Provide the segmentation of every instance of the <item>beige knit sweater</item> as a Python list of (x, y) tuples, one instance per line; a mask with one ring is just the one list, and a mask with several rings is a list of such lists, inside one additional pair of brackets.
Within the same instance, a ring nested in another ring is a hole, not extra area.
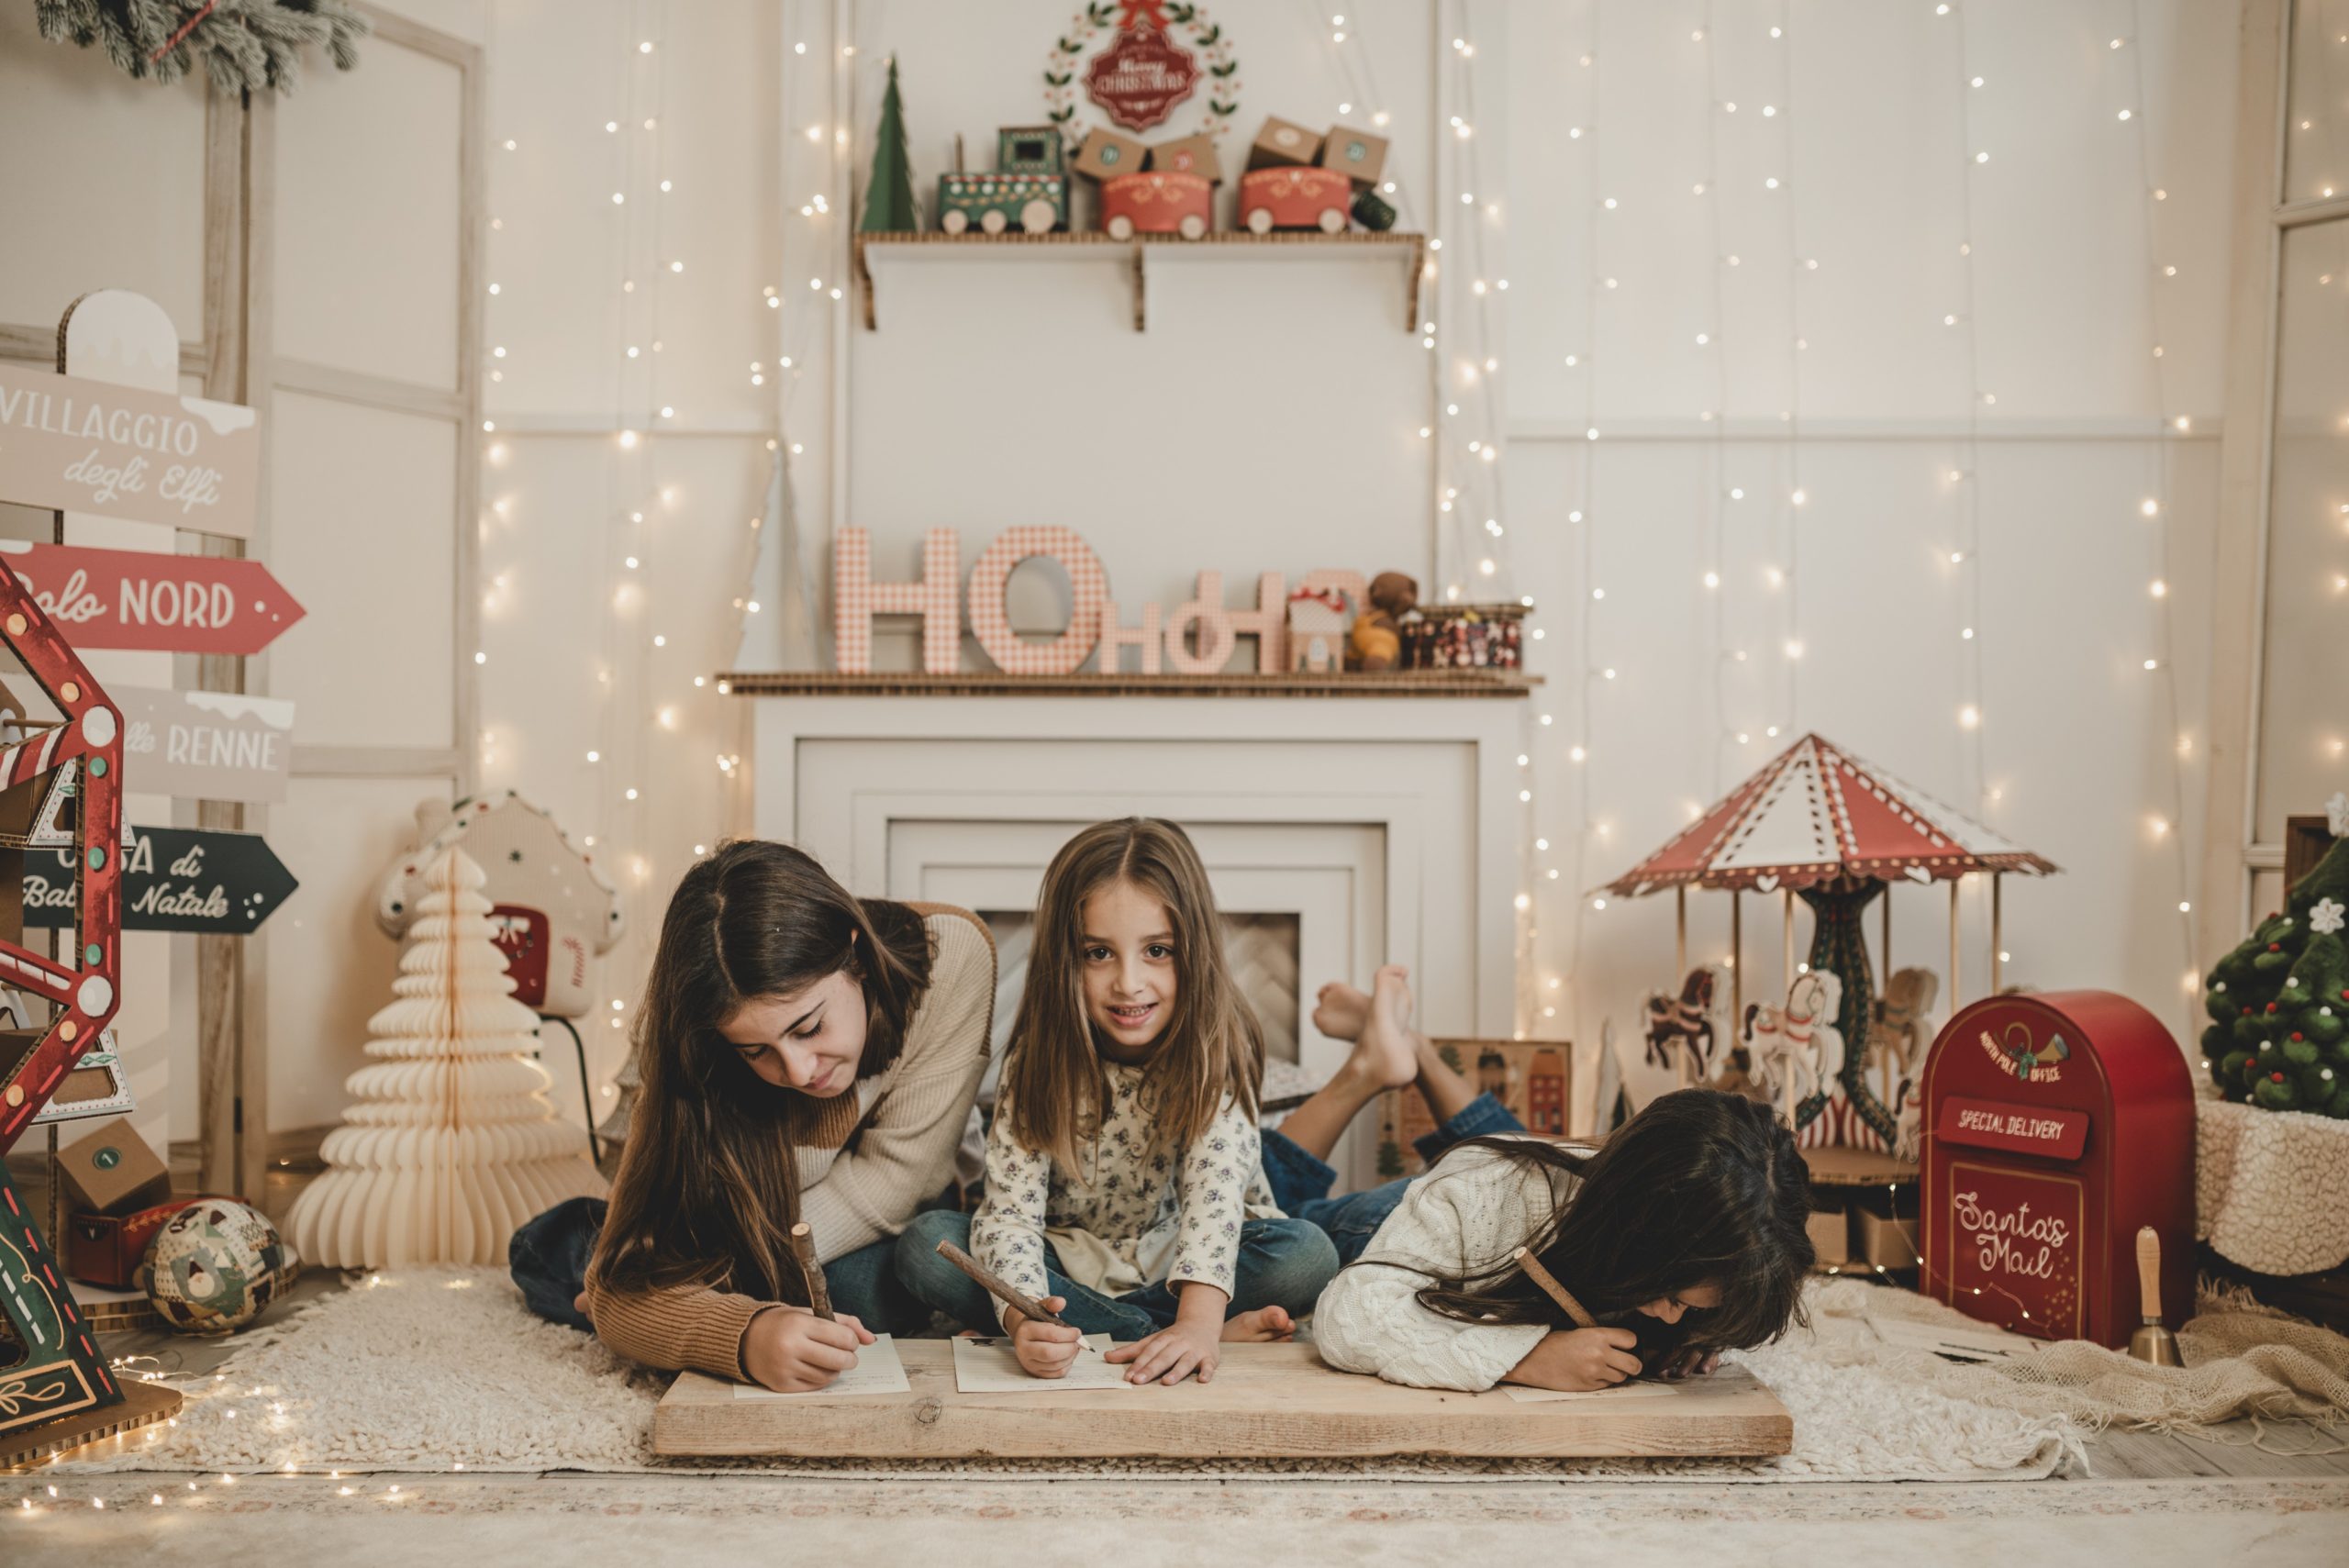
[[(837, 1136), (802, 1144), (797, 1151), (803, 1218), (811, 1227), (820, 1260), (828, 1262), (901, 1231), (921, 1202), (940, 1190), (951, 1173), (986, 1061), (996, 979), (993, 940), (976, 915), (942, 906), (922, 906), (934, 947), (930, 983), (908, 1026), (904, 1049), (885, 1070), (852, 1086), (855, 1115), (843, 1104)], [(697, 1286), (616, 1295), (590, 1284), (587, 1313), (600, 1339), (617, 1353), (663, 1370), (696, 1370), (713, 1376), (742, 1380), (741, 1340), (752, 1319), (777, 1302)]]

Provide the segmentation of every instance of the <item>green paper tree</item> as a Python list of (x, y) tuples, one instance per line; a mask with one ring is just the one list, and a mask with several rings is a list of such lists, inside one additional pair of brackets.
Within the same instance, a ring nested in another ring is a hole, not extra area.
[(866, 232), (914, 232), (918, 224), (895, 56), (889, 61), (887, 83), (876, 131), (876, 144), (860, 228)]
[(2349, 948), (2342, 938), (2349, 918), (2349, 839), (2342, 839), (2291, 891), (2285, 909), (2264, 920), (2246, 940), (2218, 962), (2209, 977), (2205, 1006), (2212, 1021), (2202, 1036), (2203, 1051), (2222, 1095), (2270, 1109), (2310, 1112), (2349, 1120)]

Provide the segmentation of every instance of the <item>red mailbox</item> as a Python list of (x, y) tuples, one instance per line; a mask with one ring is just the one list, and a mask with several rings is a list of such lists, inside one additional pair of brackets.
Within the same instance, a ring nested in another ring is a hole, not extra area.
[(1922, 1280), (1925, 1292), (1977, 1318), (2042, 1339), (2081, 1339), (2121, 1348), (2141, 1318), (2134, 1250), (2139, 1227), (2153, 1226), (2162, 1240), (2162, 1299), (2172, 1315), (2191, 1310), (2193, 1274), (2195, 1093), (2182, 1053), (2167, 1030), (2137, 1003), (2107, 992), (1993, 995), (1959, 1011), (1935, 1039), (1922, 1074)]

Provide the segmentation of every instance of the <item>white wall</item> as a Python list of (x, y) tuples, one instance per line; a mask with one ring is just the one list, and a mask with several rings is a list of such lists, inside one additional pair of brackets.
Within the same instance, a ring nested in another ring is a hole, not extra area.
[[(1470, 339), (1461, 182), (1476, 179), (1492, 337), (1508, 439), (1497, 589), (1535, 598), (1543, 694), (1529, 707), (1530, 843), (1529, 1029), (1586, 1041), (1669, 976), (1669, 913), (1661, 901), (1595, 911), (1580, 897), (1770, 754), (1766, 728), (1820, 730), (1951, 800), (1970, 803), (2067, 870), (2006, 900), (2013, 980), (2122, 988), (2177, 1018), (2185, 967), (2175, 841), (2151, 838), (2150, 814), (2198, 831), (2206, 572), (2214, 481), (2234, 38), (2232, 6), (1965, 0), (1970, 145), (1994, 153), (1963, 181), (1957, 22), (1920, 4), (1716, 5), (1712, 49), (1692, 42), (1697, 0), (1607, 0), (1594, 66), (1579, 66), (1593, 0), (1353, 3), (1341, 53), (1318, 6), (1226, 0), (1244, 65), (1241, 134), (1267, 113), (1326, 123), (1373, 68), (1412, 209), (1448, 226), (1439, 355), (1419, 349), (1366, 273), (1239, 268), (1165, 275), (1148, 336), (1130, 333), (1115, 284), (1091, 271), (983, 266), (885, 278), (877, 334), (831, 301), (849, 211), (800, 212), (841, 183), (826, 129), (853, 124), (852, 180), (862, 184), (883, 57), (900, 55), (918, 191), (929, 194), (954, 131), (984, 167), (996, 126), (1038, 118), (1041, 58), (1071, 0), (861, 2), (844, 40), (816, 0), (500, 0), (440, 17), (489, 49), (491, 419), (482, 526), (482, 781), (531, 793), (617, 866), (634, 927), (607, 989), (629, 1002), (674, 876), (732, 821), (740, 710), (693, 681), (731, 662), (744, 600), (781, 584), (751, 567), (771, 460), (790, 457), (803, 560), (824, 581), (836, 486), (895, 575), (923, 527), (961, 527), (968, 553), (1010, 521), (1065, 521), (1096, 542), (1121, 599), (1177, 601), (1204, 565), (1239, 587), (1260, 568), (1409, 566), (1428, 587), (1462, 556), (1431, 511), (1432, 385)], [(95, 266), (193, 310), (194, 195), (164, 138), (120, 132), (153, 221), (124, 238), (73, 164), (12, 165), (12, 209), (64, 216), (4, 283), (2, 319), (43, 319)], [(1966, 451), (1970, 350), (1984, 390), (1970, 563), (1947, 566), (1966, 512), (1944, 475)], [(85, 70), (73, 79), (109, 136), (165, 100)], [(1438, 85), (1461, 34), (1475, 40), (1474, 142), (1442, 142), (1461, 89)], [(1901, 895), (1897, 958), (1939, 961), (1938, 895)], [(2136, 513), (2158, 478), (2154, 417), (2183, 413), (2195, 428), (2169, 447), (2167, 531)], [(2135, 161), (2141, 129), (2163, 189), (2149, 257)], [(1049, 578), (1023, 573), (1019, 619), (1057, 623)], [(1772, 972), (1776, 929), (1749, 907), (1750, 966)], [(6, 72), (72, 70), (9, 34)], [(1785, 496), (1797, 461), (1809, 500), (1794, 552)], [(1698, 951), (1719, 941), (1725, 912), (1698, 901)], [(834, 470), (835, 351), (847, 422)], [(601, 1030), (598, 1075), (617, 1064), (618, 1030)]]
[[(2185, 868), (2199, 828), (2207, 573), (2215, 502), (2233, 84), (2233, 7), (2180, 4), (2043, 6), (1974, 0), (1946, 17), (1929, 5), (1719, 6), (1710, 50), (1691, 38), (1707, 6), (1517, 4), (1509, 39), (1511, 516), (1521, 584), (1545, 609), (1536, 792), (1536, 995), (1580, 1040), (1669, 977), (1670, 900), (1596, 907), (1582, 891), (1618, 873), (1802, 731), (1818, 730), (2049, 856), (2065, 874), (2007, 888), (2008, 982), (2123, 990), (2179, 1029), (2188, 1015)], [(1944, 892), (1903, 888), (1895, 907), (1895, 961), (1946, 967)], [(1777, 912), (1747, 900), (1747, 968), (1760, 992), (1779, 982)], [(1725, 899), (1694, 900), (1692, 951), (1717, 961), (1727, 953)], [(1987, 899), (1967, 892), (1967, 994), (1986, 980)], [(2169, 442), (2165, 492), (2158, 421), (2185, 414), (2193, 429)], [(1968, 406), (1978, 386), (1980, 444), (1969, 457)], [(2140, 501), (2165, 494), (2166, 517), (2147, 521)], [(1597, 65), (1579, 65), (1597, 18)]]

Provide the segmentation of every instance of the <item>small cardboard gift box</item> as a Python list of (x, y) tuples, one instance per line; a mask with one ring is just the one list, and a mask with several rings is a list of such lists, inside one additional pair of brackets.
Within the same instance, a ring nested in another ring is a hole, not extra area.
[(1219, 182), (1222, 177), (1216, 139), (1208, 134), (1154, 145), (1150, 150), (1150, 169), (1156, 171), (1193, 173), (1208, 180), (1211, 183)]
[(98, 1123), (90, 1132), (61, 1150), (58, 1156), (58, 1173), (78, 1207), (102, 1214), (128, 1215), (169, 1198), (172, 1190), (168, 1168), (123, 1118)]
[(1313, 164), (1320, 150), (1321, 137), (1303, 127), (1269, 116), (1249, 152), (1247, 166), (1250, 170)]
[(1892, 1272), (1918, 1267), (1920, 1253), (1917, 1244), (1919, 1221), (1914, 1218), (1887, 1217), (1863, 1207), (1854, 1217), (1858, 1262)]
[(132, 1288), (146, 1251), (157, 1232), (175, 1215), (200, 1197), (192, 1195), (171, 1200), (126, 1216), (77, 1211), (67, 1222), (66, 1265), (68, 1273), (76, 1280), (118, 1289)]
[(1318, 159), (1320, 166), (1341, 172), (1359, 185), (1374, 185), (1380, 180), (1388, 145), (1386, 139), (1341, 126), (1333, 126), (1324, 139)]
[(1813, 1211), (1808, 1218), (1806, 1229), (1815, 1251), (1817, 1267), (1840, 1267), (1852, 1260), (1850, 1215), (1840, 1209)]
[(1075, 157), (1074, 167), (1077, 172), (1097, 180), (1106, 180), (1111, 176), (1140, 172), (1144, 168), (1148, 150), (1141, 141), (1104, 128), (1097, 128), (1087, 133)]
[[(1482, 1093), (1493, 1095), (1531, 1132), (1563, 1137), (1566, 1131), (1570, 1095), (1572, 1047), (1568, 1042), (1463, 1039), (1432, 1040), (1438, 1053)], [(1399, 1088), (1386, 1091), (1381, 1111), (1380, 1140), (1376, 1154), (1378, 1175), (1386, 1180), (1419, 1173), (1424, 1168), (1414, 1144), (1436, 1128), (1423, 1098), (1414, 1091)]]

